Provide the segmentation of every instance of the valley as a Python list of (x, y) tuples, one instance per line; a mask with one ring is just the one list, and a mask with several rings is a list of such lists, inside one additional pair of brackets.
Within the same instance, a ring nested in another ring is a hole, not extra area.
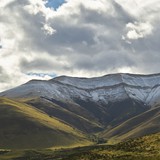
[(119, 143), (115, 145), (94, 145), (90, 146), (67, 149), (51, 150), (47, 149), (39, 150), (20, 150), (16, 151), (6, 150), (0, 151), (0, 159), (3, 160), (11, 160), (9, 159), (16, 160), (67, 160), (94, 160), (92, 159), (99, 160), (134, 160), (138, 159), (143, 160), (160, 160), (160, 134), (151, 134), (153, 135), (146, 136), (139, 138), (128, 140), (129, 141)]

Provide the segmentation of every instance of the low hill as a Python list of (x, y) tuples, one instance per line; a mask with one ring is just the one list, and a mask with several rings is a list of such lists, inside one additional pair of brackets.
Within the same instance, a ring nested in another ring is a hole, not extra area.
[(101, 133), (100, 134), (101, 137), (108, 139), (108, 141), (112, 143), (112, 142), (116, 141), (114, 142), (125, 140), (130, 138), (139, 137), (146, 135), (148, 135), (154, 133), (160, 132), (160, 123), (159, 125), (160, 119), (160, 106), (158, 107), (157, 105), (157, 107), (145, 112), (144, 113), (134, 117), (119, 125), (118, 126), (111, 129), (108, 129), (104, 131)]
[(73, 128), (54, 117), (51, 117), (47, 115), (43, 112), (37, 109), (36, 109), (31, 106), (24, 103), (15, 101), (7, 98), (0, 98), (0, 148), (7, 149), (18, 149), (37, 148), (62, 147), (76, 146), (83, 145), (88, 143), (85, 136), (79, 131)]

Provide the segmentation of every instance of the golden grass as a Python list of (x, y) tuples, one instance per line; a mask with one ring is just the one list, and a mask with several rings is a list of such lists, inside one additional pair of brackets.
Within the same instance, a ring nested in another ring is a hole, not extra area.
[(4, 104), (5, 105), (9, 105), (13, 107), (15, 108), (13, 109), (17, 109), (17, 111), (22, 113), (34, 121), (37, 121), (46, 126), (53, 129), (67, 132), (67, 133), (75, 135), (80, 137), (84, 137), (84, 135), (79, 131), (71, 127), (66, 124), (65, 124), (56, 118), (54, 117), (50, 117), (44, 113), (40, 110), (36, 109), (31, 106), (24, 103), (15, 101), (7, 98), (0, 98), (0, 102)]

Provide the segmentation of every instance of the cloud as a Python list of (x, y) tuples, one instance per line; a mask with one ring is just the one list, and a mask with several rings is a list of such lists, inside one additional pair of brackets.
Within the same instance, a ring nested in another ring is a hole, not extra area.
[(52, 56), (51, 58), (46, 56), (45, 56), (42, 58), (37, 57), (37, 58), (30, 60), (24, 57), (20, 59), (19, 67), (23, 73), (28, 73), (29, 71), (34, 72), (39, 72), (43, 71), (44, 73), (47, 72), (45, 73), (51, 72), (51, 73), (55, 71), (53, 70), (65, 70), (67, 69), (67, 65), (69, 65), (64, 61), (62, 60), (64, 59), (56, 59), (56, 56), (52, 61)]
[(0, 75), (1, 79), (0, 77), (0, 83), (4, 83), (8, 80), (6, 79), (9, 79), (9, 77), (5, 72), (3, 68), (3, 67), (0, 66)]
[(45, 25), (40, 29), (44, 30), (45, 34), (48, 35), (52, 35), (57, 31), (55, 30), (47, 24), (43, 24)]
[[(40, 0), (0, 0), (0, 7), (0, 66), (1, 64), (0, 73), (0, 90), (3, 90), (25, 82), (35, 77), (32, 76), (40, 73), (48, 74), (53, 72), (57, 75), (65, 74), (75, 76), (98, 76), (104, 74), (115, 72), (149, 73), (159, 72), (159, 62), (160, 56), (159, 52), (160, 48), (159, 42), (160, 32), (159, 30), (160, 20), (159, 16), (160, 12), (160, 0), (146, 0), (145, 2), (141, 0), (132, 0), (128, 1), (124, 0), (118, 0), (114, 1), (110, 0), (88, 0), (84, 1), (80, 0), (68, 0), (57, 8), (56, 10), (46, 5), (46, 1)], [(28, 73), (36, 73), (31, 76)]]
[(126, 27), (128, 31), (127, 36), (125, 36), (129, 39), (136, 39), (143, 38), (148, 35), (152, 34), (152, 31), (153, 27), (148, 23), (139, 23), (136, 22), (132, 23), (128, 23), (126, 26)]

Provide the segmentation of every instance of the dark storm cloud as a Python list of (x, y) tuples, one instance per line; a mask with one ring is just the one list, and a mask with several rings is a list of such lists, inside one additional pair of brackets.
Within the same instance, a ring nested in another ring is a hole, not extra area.
[(119, 24), (120, 26), (125, 23), (132, 22), (136, 19), (132, 16), (122, 8), (119, 4), (114, 1), (110, 1), (115, 11), (115, 13), (114, 14), (110, 14), (109, 12), (105, 14), (96, 10), (89, 9), (84, 6), (86, 5), (80, 5), (81, 15), (81, 22), (84, 23), (90, 23), (96, 25), (100, 24), (101, 25), (107, 25), (107, 27), (111, 29), (116, 23), (117, 27)]
[(132, 67), (136, 64), (135, 63), (128, 55), (128, 57), (124, 54), (126, 53), (119, 53), (121, 54), (120, 57), (118, 57), (117, 52), (111, 52), (108, 54), (106, 50), (106, 53), (102, 53), (94, 56), (91, 58), (86, 56), (79, 60), (80, 59), (76, 59), (75, 62), (74, 66), (79, 69), (90, 70), (94, 70), (98, 72), (99, 71), (105, 70), (107, 72), (111, 70), (111, 69), (115, 70), (116, 68), (125, 67), (129, 66)]
[(22, 72), (26, 72), (26, 73), (30, 71), (36, 71), (34, 72), (39, 71), (52, 71), (60, 69), (66, 70), (69, 69), (69, 66), (65, 65), (65, 63), (61, 63), (63, 64), (59, 65), (60, 62), (56, 62), (59, 60), (56, 61), (56, 60), (41, 58), (37, 58), (32, 60), (28, 60), (25, 58), (21, 58), (23, 59), (20, 59), (19, 67), (21, 68)]
[(54, 64), (50, 61), (46, 59), (37, 58), (37, 59), (30, 61), (28, 61), (28, 60), (24, 58), (20, 60), (20, 68), (23, 70), (21, 71), (38, 70), (38, 71), (45, 70), (43, 71), (47, 70), (51, 70), (50, 69), (52, 70), (54, 68)]

